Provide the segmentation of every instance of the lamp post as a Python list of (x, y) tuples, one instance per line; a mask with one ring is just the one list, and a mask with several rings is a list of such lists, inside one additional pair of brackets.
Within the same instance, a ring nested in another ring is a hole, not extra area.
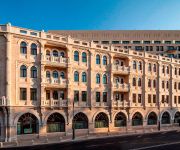
[(72, 134), (72, 140), (76, 139), (75, 138), (75, 131), (74, 118), (74, 100), (73, 103), (73, 118), (72, 129), (73, 133)]

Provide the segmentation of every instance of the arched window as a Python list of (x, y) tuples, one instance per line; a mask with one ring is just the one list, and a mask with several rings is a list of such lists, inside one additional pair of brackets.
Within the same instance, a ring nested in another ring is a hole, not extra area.
[(53, 55), (54, 57), (58, 57), (58, 51), (57, 50), (53, 50)]
[(104, 113), (102, 112), (98, 114), (95, 119), (95, 128), (105, 128), (109, 127), (109, 121), (108, 116)]
[(142, 83), (141, 82), (141, 78), (138, 78), (138, 85), (140, 88)]
[(50, 78), (50, 72), (48, 71), (46, 71), (46, 78)]
[(170, 116), (168, 112), (164, 112), (162, 116), (161, 123), (164, 124), (170, 124)]
[(60, 77), (63, 79), (65, 79), (65, 73), (63, 71), (60, 73)]
[(96, 83), (99, 84), (100, 84), (100, 74), (96, 74)]
[(31, 78), (37, 78), (37, 68), (34, 66), (32, 66), (31, 69)]
[(58, 100), (58, 91), (53, 91), (53, 98), (54, 100)]
[(126, 117), (124, 113), (120, 112), (116, 115), (114, 125), (116, 127), (122, 127), (126, 126)]
[(140, 61), (138, 64), (138, 70), (142, 70), (142, 63)]
[(65, 57), (65, 53), (64, 52), (60, 52), (60, 56), (64, 58)]
[(148, 123), (146, 124), (151, 125), (156, 125), (157, 123), (157, 115), (153, 112), (151, 112), (148, 116)]
[(46, 56), (50, 56), (50, 51), (48, 49), (46, 52)]
[(23, 54), (27, 54), (27, 44), (25, 42), (21, 42), (20, 47), (20, 53)]
[(100, 55), (98, 53), (96, 56), (96, 64), (100, 64)]
[(87, 77), (85, 72), (83, 72), (82, 75), (82, 82), (87, 82)]
[(82, 62), (87, 62), (87, 56), (85, 52), (83, 52), (82, 55)]
[(107, 84), (107, 75), (105, 73), (103, 76), (103, 84)]
[(174, 119), (174, 123), (180, 123), (180, 112), (179, 111), (175, 113)]
[(58, 78), (58, 76), (59, 76), (57, 71), (53, 71), (53, 78)]
[(133, 86), (136, 86), (136, 78), (133, 78)]
[(38, 133), (39, 128), (39, 124), (38, 120), (35, 115), (34, 115), (30, 113), (25, 113), (27, 114), (23, 114), (19, 119), (17, 125), (17, 133), (18, 135), (23, 134), (33, 134)]
[(156, 64), (153, 64), (153, 71), (156, 72)]
[(88, 129), (88, 120), (87, 116), (83, 113), (79, 112), (81, 113), (77, 113), (74, 117), (73, 120), (74, 128), (77, 129)]
[(107, 65), (107, 57), (105, 56), (103, 56), (103, 65)]
[(76, 51), (74, 53), (74, 61), (79, 61), (79, 53), (80, 52)]
[(148, 71), (151, 72), (152, 70), (151, 63), (149, 63), (148, 66)]
[(76, 70), (74, 73), (74, 80), (75, 82), (79, 82), (79, 74)]
[(133, 69), (136, 69), (136, 61), (133, 61)]
[(37, 45), (34, 43), (32, 43), (31, 46), (31, 55), (37, 55)]
[(54, 113), (50, 115), (47, 120), (47, 130), (48, 134), (50, 132), (65, 132), (65, 120), (63, 116), (61, 114), (57, 113)]
[(143, 125), (143, 119), (142, 115), (138, 112), (137, 112), (133, 115), (132, 120), (132, 126), (136, 126)]
[(20, 68), (20, 77), (27, 77), (27, 67), (24, 65), (23, 64)]

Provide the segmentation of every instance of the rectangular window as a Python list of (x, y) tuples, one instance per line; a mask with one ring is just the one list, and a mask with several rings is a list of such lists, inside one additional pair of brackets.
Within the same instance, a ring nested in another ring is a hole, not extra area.
[(115, 100), (119, 100), (120, 98), (119, 93), (116, 93), (115, 96)]
[(153, 46), (150, 46), (150, 51), (153, 51)]
[(141, 46), (135, 46), (135, 50), (140, 51), (138, 50), (143, 50), (143, 47)]
[(150, 41), (144, 41), (144, 44), (150, 44), (152, 42)]
[(96, 92), (96, 102), (100, 102), (100, 92)]
[(153, 95), (153, 103), (156, 103), (156, 95)]
[(159, 46), (156, 46), (156, 51), (159, 51)]
[(31, 88), (30, 91), (30, 96), (31, 100), (37, 100), (37, 89), (35, 88)]
[(180, 96), (178, 96), (178, 104), (180, 104)]
[(154, 41), (154, 44), (161, 44), (161, 41)]
[(148, 94), (148, 103), (151, 103), (151, 96), (152, 95)]
[(162, 102), (163, 104), (165, 100), (165, 96), (163, 95), (162, 95)]
[(169, 96), (167, 94), (166, 99), (166, 103), (169, 103)]
[(109, 41), (103, 41), (100, 43), (105, 44), (109, 44)]
[(50, 100), (50, 91), (48, 90), (46, 90), (46, 100)]
[(107, 102), (107, 92), (103, 92), (103, 102)]
[(64, 91), (60, 91), (60, 99), (64, 100)]
[(20, 100), (27, 100), (27, 89), (25, 88), (20, 88)]
[(177, 101), (177, 96), (174, 96), (174, 102), (176, 105)]
[(138, 103), (141, 103), (142, 95), (140, 94), (138, 94)]
[(140, 44), (142, 42), (138, 41), (133, 41), (133, 44)]
[(127, 41), (122, 41), (122, 44), (129, 44), (131, 42)]
[(133, 94), (133, 103), (136, 103), (136, 94)]
[(119, 44), (119, 41), (112, 41), (112, 44)]
[(87, 91), (82, 91), (82, 101), (85, 102), (87, 101)]
[(180, 41), (175, 41), (175, 44), (180, 44)]
[(171, 44), (171, 41), (165, 41), (165, 44)]
[(160, 46), (160, 51), (164, 51), (164, 47), (162, 46)]
[(74, 91), (74, 102), (78, 102), (79, 100), (79, 91)]

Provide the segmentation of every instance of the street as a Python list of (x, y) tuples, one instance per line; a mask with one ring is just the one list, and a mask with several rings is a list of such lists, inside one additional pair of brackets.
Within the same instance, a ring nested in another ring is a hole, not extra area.
[[(41, 145), (30, 147), (9, 148), (6, 148), (6, 149), (13, 150), (17, 149), (18, 150), (25, 150), (23, 149), (30, 150), (41, 150), (39, 149), (46, 150), (55, 150), (59, 149), (64, 150), (85, 150), (83, 149), (90, 150), (111, 150), (109, 149), (118, 150), (167, 150), (179, 150), (180, 148), (180, 131), (171, 131), (169, 132), (164, 132), (147, 134), (143, 134), (124, 136), (120, 136), (101, 138), (88, 140), (80, 141), (76, 141), (56, 144), (51, 144)], [(4, 149), (5, 149), (5, 148), (1, 148)]]

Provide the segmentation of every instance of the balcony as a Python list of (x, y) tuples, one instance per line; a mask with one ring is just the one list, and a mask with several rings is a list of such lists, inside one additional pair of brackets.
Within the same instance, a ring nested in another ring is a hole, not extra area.
[(47, 87), (53, 87), (51, 86), (55, 87), (59, 87), (66, 88), (67, 86), (67, 80), (65, 79), (59, 78), (61, 79), (57, 78), (45, 78), (43, 82)]
[(108, 107), (108, 103), (106, 102), (97, 102), (93, 105), (96, 107)]
[(68, 59), (66, 58), (60, 57), (48, 56), (44, 55), (46, 56), (41, 56), (41, 57), (42, 63), (43, 61), (46, 65), (53, 66), (51, 65), (55, 66), (59, 66), (66, 67), (68, 62)]
[(83, 101), (84, 102), (80, 101), (82, 102), (77, 101), (79, 102), (74, 102), (74, 106), (77, 107), (88, 107), (88, 103)]
[(129, 85), (125, 83), (121, 84), (122, 83), (114, 83), (113, 86), (114, 91), (128, 92), (129, 90)]
[(52, 107), (50, 108), (55, 107), (68, 107), (68, 100), (64, 100), (60, 99), (59, 100), (49, 99), (51, 100), (46, 100), (42, 101), (41, 105), (45, 107)]
[(128, 102), (125, 100), (117, 100), (113, 102), (113, 107), (120, 107), (124, 108), (129, 107), (129, 102)]
[(129, 74), (130, 70), (129, 67), (122, 66), (118, 65), (113, 65), (112, 69), (115, 73), (120, 74)]

